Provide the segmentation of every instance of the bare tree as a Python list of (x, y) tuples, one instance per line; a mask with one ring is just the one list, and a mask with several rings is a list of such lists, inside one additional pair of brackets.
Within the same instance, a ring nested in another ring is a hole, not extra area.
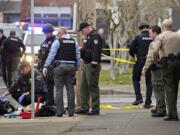
[[(92, 22), (90, 23), (94, 26), (92, 27), (96, 27), (96, 0), (91, 0), (91, 2), (88, 1), (90, 0), (76, 0), (77, 6), (77, 24), (78, 26), (81, 21), (87, 21)], [(78, 107), (80, 104), (80, 89), (81, 75), (81, 71), (83, 70), (79, 70), (78, 73), (77, 83), (76, 92), (77, 101), (76, 102)], [(82, 38), (79, 32), (78, 35), (78, 43), (79, 43), (81, 47), (83, 43), (82, 41)], [(81, 64), (80, 69), (81, 69), (83, 64), (81, 61)]]

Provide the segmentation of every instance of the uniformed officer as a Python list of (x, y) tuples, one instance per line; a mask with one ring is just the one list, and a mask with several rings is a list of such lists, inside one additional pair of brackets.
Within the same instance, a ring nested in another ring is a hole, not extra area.
[[(4, 93), (4, 94), (0, 96), (0, 99), (2, 99), (6, 97), (7, 95), (11, 95), (17, 102), (23, 106), (26, 106), (31, 104), (31, 68), (29, 63), (25, 61), (22, 61), (20, 64), (19, 68), (20, 70), (20, 76), (19, 76), (17, 81), (9, 88), (9, 90)], [(45, 96), (47, 92), (47, 91), (46, 87), (45, 82), (41, 73), (37, 70), (35, 70), (35, 101), (37, 101), (38, 96), (41, 96), (41, 102), (45, 101)]]
[[(81, 22), (79, 26), (79, 31), (80, 31), (86, 36), (87, 36), (85, 40), (84, 39), (84, 44), (82, 48), (81, 49), (81, 58), (82, 58), (84, 62), (82, 74), (81, 84), (80, 88), (81, 102), (81, 107), (75, 111), (78, 114), (99, 115), (100, 113), (100, 96), (98, 82), (99, 84), (99, 77), (101, 68), (100, 63), (101, 59), (102, 39), (100, 35), (96, 32), (88, 22)], [(92, 109), (89, 113), (89, 106), (90, 108), (89, 101), (89, 97), (93, 98), (92, 99)]]
[(178, 88), (180, 77), (180, 36), (176, 33), (172, 31), (172, 21), (169, 19), (165, 19), (162, 24), (162, 34), (159, 35), (156, 39), (153, 45), (154, 48), (153, 55), (155, 55), (159, 54), (161, 62), (162, 77), (164, 85), (165, 91), (165, 95), (167, 111), (167, 117), (163, 120), (170, 121), (175, 121), (179, 120), (177, 110), (177, 106), (176, 108), (177, 102)]
[[(10, 87), (12, 83), (16, 81), (18, 77), (18, 65), (20, 61), (20, 59), (25, 51), (26, 50), (25, 46), (22, 41), (22, 40), (15, 36), (16, 35), (15, 31), (11, 31), (10, 34), (10, 35), (4, 42), (2, 46), (2, 56), (5, 62), (5, 65), (3, 65), (7, 70), (7, 83), (8, 87)], [(22, 48), (22, 52), (21, 50)]]
[(164, 93), (164, 86), (161, 77), (161, 73), (160, 66), (158, 61), (154, 61), (153, 56), (153, 44), (155, 39), (157, 35), (161, 33), (161, 28), (159, 26), (155, 25), (151, 27), (150, 26), (149, 33), (150, 31), (150, 35), (153, 40), (153, 42), (151, 42), (148, 52), (147, 59), (142, 71), (142, 73), (144, 76), (146, 72), (151, 66), (152, 81), (154, 93), (156, 100), (156, 108), (151, 110), (152, 114), (152, 117), (164, 117), (166, 114), (165, 96)]
[(64, 112), (63, 90), (64, 85), (66, 86), (68, 102), (68, 109), (69, 117), (70, 117), (74, 116), (75, 106), (75, 98), (74, 83), (75, 71), (78, 69), (80, 61), (80, 52), (79, 48), (76, 44), (75, 40), (72, 38), (70, 36), (67, 32), (66, 28), (61, 27), (58, 31), (57, 37), (58, 35), (59, 39), (55, 40), (51, 47), (50, 52), (44, 66), (43, 73), (45, 76), (47, 73), (47, 68), (49, 67), (53, 60), (54, 60), (55, 65), (54, 70), (54, 78), (56, 90), (56, 99), (57, 117), (62, 117)]
[(1, 71), (3, 79), (4, 82), (7, 87), (7, 79), (6, 72), (5, 61), (3, 57), (1, 56), (3, 56), (2, 51), (1, 52), (3, 42), (8, 38), (3, 34), (3, 29), (0, 29), (0, 63)]
[[(140, 85), (141, 75), (142, 69), (144, 65), (146, 60), (146, 56), (149, 48), (149, 46), (152, 40), (151, 39), (149, 35), (149, 31), (148, 30), (149, 26), (148, 23), (144, 22), (140, 24), (139, 29), (140, 31), (141, 29), (141, 33), (135, 37), (135, 38), (130, 45), (129, 49), (129, 53), (132, 57), (136, 57), (137, 59), (136, 63), (134, 64), (133, 71), (133, 77), (132, 75), (134, 89), (135, 91), (136, 100), (131, 104), (136, 105), (137, 105), (144, 102), (142, 97)], [(151, 73), (149, 69), (146, 73), (145, 79), (146, 85), (146, 99), (145, 101), (144, 108), (150, 108), (151, 106), (152, 87), (151, 78)]]
[[(52, 25), (50, 24), (45, 24), (42, 29), (42, 31), (45, 35), (46, 37), (45, 41), (41, 44), (40, 49), (38, 55), (38, 69), (42, 72), (44, 65), (49, 53), (51, 47), (53, 42), (54, 42), (56, 38), (53, 34), (54, 29)], [(48, 92), (47, 103), (45, 104), (52, 106), (50, 105), (55, 105), (54, 98), (54, 85), (53, 72), (51, 68), (48, 68), (48, 75), (46, 77), (46, 81)]]

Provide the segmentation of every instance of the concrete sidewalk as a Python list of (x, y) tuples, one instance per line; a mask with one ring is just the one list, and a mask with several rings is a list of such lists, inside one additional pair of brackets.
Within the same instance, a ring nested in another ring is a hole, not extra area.
[(32, 120), (12, 119), (8, 119), (0, 118), (0, 135), (180, 135), (180, 122), (171, 122), (163, 121), (163, 118), (152, 118), (150, 115), (149, 109), (116, 109), (112, 110), (108, 109), (101, 110), (101, 115), (97, 116), (93, 116), (77, 115), (73, 118), (66, 117), (60, 118), (55, 117), (43, 118), (37, 118)]
[[(30, 119), (6, 119), (0, 116), (0, 135), (180, 135), (180, 121), (176, 122), (168, 122), (163, 120), (163, 118), (152, 118), (150, 113), (150, 109), (137, 108), (139, 109), (101, 109), (101, 115), (97, 116), (76, 115), (72, 118), (66, 116), (62, 118), (58, 117), (50, 117)], [(101, 87), (101, 94), (106, 94), (108, 98), (108, 96), (112, 94), (118, 94), (123, 95), (119, 99), (122, 97), (126, 97), (122, 94), (127, 94), (128, 96), (133, 97), (134, 93), (132, 85), (114, 85), (112, 86)], [(145, 93), (145, 86), (146, 85), (142, 84), (142, 90), (143, 96)], [(118, 103), (111, 105), (121, 106), (122, 104), (118, 102)], [(178, 102), (178, 110), (180, 110), (180, 102)], [(1, 94), (5, 89), (0, 89)], [(179, 114), (180, 117), (180, 111)]]

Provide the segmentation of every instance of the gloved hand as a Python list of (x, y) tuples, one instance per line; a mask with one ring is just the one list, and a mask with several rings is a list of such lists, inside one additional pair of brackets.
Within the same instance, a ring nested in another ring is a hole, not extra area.
[(19, 103), (22, 104), (22, 102), (25, 96), (23, 95), (21, 95), (18, 100)]
[(1, 95), (0, 98), (0, 100), (4, 100), (5, 97)]
[(47, 73), (48, 69), (47, 68), (43, 68), (43, 75), (46, 76), (47, 76)]

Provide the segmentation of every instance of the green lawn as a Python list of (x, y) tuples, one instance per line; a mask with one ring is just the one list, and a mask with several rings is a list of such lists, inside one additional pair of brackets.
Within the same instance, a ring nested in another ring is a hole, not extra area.
[(132, 84), (132, 72), (131, 74), (132, 70), (133, 69), (129, 69), (128, 72), (123, 74), (119, 75), (116, 76), (116, 80), (112, 80), (110, 76), (110, 72), (108, 71), (102, 70), (100, 76), (100, 85), (103, 86), (117, 84)]

